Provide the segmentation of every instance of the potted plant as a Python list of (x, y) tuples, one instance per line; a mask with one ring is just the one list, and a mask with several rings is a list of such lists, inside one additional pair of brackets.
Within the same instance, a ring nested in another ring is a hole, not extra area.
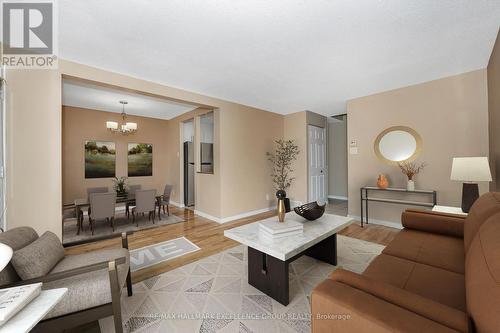
[(415, 175), (419, 173), (426, 165), (425, 163), (418, 164), (415, 162), (411, 162), (407, 161), (405, 162), (399, 162), (398, 165), (404, 175), (405, 174), (407, 177), (407, 190), (410, 191), (414, 191), (415, 189), (415, 184), (413, 179)]
[(127, 187), (126, 180), (127, 182), (127, 177), (123, 177), (117, 178), (119, 177), (114, 177), (113, 181), (114, 183), (114, 189), (116, 192), (118, 197), (119, 196), (126, 196), (127, 194)]
[(274, 186), (277, 192), (276, 193), (277, 198), (284, 199), (286, 212), (290, 212), (290, 200), (286, 196), (286, 190), (288, 190), (295, 178), (290, 175), (293, 173), (292, 164), (294, 160), (296, 160), (300, 150), (293, 140), (280, 140), (275, 141), (276, 148), (274, 153), (266, 152), (269, 161), (272, 163), (272, 171), (271, 175)]

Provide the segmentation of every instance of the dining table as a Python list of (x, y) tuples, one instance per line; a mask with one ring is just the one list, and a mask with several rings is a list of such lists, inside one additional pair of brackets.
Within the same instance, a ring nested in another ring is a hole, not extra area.
[[(75, 199), (74, 202), (75, 211), (77, 219), (77, 235), (79, 235), (81, 230), (83, 230), (84, 214), (84, 208), (90, 208), (90, 203), (88, 198), (81, 198), (79, 199)], [(116, 204), (126, 204), (135, 205), (135, 195), (127, 195), (125, 196), (116, 196)], [(161, 220), (161, 205), (160, 205), (162, 197), (160, 194), (155, 197), (157, 202), (156, 206), (158, 206), (158, 219)]]

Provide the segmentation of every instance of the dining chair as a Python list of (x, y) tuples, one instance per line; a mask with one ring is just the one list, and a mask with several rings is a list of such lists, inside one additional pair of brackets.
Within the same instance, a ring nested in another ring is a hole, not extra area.
[[(90, 195), (94, 193), (105, 193), (109, 192), (109, 191), (108, 187), (91, 187), (86, 189), (88, 202), (90, 203)], [(84, 215), (90, 216), (91, 210), (90, 206), (87, 208), (80, 208), (80, 210), (77, 217), (78, 221), (79, 222), (82, 229), (83, 229)]]
[[(135, 197), (135, 193), (137, 190), (141, 190), (142, 186), (143, 185), (137, 184), (139, 185), (130, 185), (129, 188), (128, 195), (128, 199), (134, 199)], [(133, 205), (132, 202), (127, 202), (126, 205), (126, 212), (125, 212), (128, 219), (130, 216), (130, 206)]]
[(110, 193), (94, 193), (90, 194), (89, 200), (90, 204), (90, 208), (89, 221), (92, 234), (93, 236), (95, 227), (94, 225), (96, 220), (102, 220), (104, 219), (111, 224), (113, 231), (115, 230), (114, 225), (114, 221), (116, 201), (116, 195), (115, 191)]
[[(156, 190), (137, 190), (135, 193), (135, 205), (132, 209), (133, 222), (136, 222), (136, 214), (140, 214), (144, 215), (144, 213), (148, 213), (149, 215), (148, 217), (150, 221), (152, 216), (153, 225), (155, 221), (156, 197)], [(137, 228), (139, 225), (138, 220), (137, 222)]]
[[(157, 202), (159, 215), (159, 219), (161, 219), (161, 208), (163, 208), (163, 213), (165, 214), (167, 212), (168, 217), (170, 215), (169, 210), (170, 197), (172, 190), (173, 186), (169, 184), (165, 185), (163, 194)], [(165, 211), (165, 206), (166, 208), (166, 212)]]

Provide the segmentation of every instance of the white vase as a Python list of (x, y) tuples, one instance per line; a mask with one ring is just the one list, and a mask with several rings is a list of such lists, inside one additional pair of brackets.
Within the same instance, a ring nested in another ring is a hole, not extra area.
[(408, 180), (407, 183), (407, 191), (414, 191), (415, 189), (415, 182), (412, 180)]

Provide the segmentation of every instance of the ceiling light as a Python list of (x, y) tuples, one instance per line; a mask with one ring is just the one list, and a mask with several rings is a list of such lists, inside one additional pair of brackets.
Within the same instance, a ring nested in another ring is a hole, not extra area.
[(125, 135), (130, 134), (132, 134), (136, 132), (138, 128), (137, 123), (131, 122), (127, 122), (126, 120), (127, 116), (125, 112), (125, 105), (129, 104), (128, 103), (127, 101), (119, 101), (120, 104), (122, 104), (122, 110), (121, 117), (122, 115), (123, 124), (120, 125), (118, 122), (112, 121), (107, 121), (106, 124), (106, 128), (111, 131), (115, 133), (120, 133)]

